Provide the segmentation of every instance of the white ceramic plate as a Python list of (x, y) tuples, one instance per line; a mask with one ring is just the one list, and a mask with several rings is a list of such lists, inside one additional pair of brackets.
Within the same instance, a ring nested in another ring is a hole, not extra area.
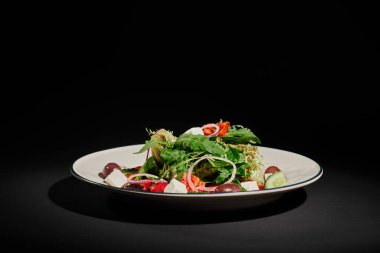
[(314, 161), (304, 156), (295, 153), (282, 150), (264, 147), (259, 147), (259, 152), (263, 156), (264, 168), (274, 165), (280, 168), (284, 173), (288, 180), (289, 185), (284, 187), (254, 191), (230, 193), (194, 194), (179, 194), (157, 193), (116, 188), (106, 185), (98, 175), (106, 164), (110, 162), (114, 162), (127, 167), (133, 167), (140, 166), (145, 162), (146, 154), (132, 154), (140, 149), (144, 145), (133, 145), (123, 147), (115, 148), (93, 153), (85, 156), (77, 160), (73, 165), (71, 172), (75, 177), (83, 181), (102, 187), (109, 190), (128, 195), (130, 197), (143, 198), (149, 201), (154, 201), (189, 208), (197, 206), (198, 209), (229, 209), (242, 208), (260, 205), (267, 203), (279, 198), (286, 192), (300, 188), (313, 183), (321, 177), (323, 172), (322, 168)]

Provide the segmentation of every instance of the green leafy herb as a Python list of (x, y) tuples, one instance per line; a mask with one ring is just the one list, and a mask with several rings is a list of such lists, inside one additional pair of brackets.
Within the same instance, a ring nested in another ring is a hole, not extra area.
[(200, 135), (184, 134), (177, 139), (175, 143), (175, 147), (196, 152), (208, 153), (217, 156), (221, 157), (221, 156), (225, 155), (225, 151), (223, 147), (216, 142), (209, 139), (209, 137), (204, 136)]
[(244, 144), (248, 143), (257, 144), (261, 144), (261, 142), (257, 136), (253, 134), (253, 133), (250, 129), (242, 127), (243, 126), (237, 125), (233, 125), (235, 126), (231, 126), (226, 136), (221, 137), (223, 141), (227, 143)]
[(189, 156), (190, 155), (183, 150), (173, 149), (163, 149), (160, 154), (161, 158), (164, 163), (170, 164), (177, 163), (184, 160), (188, 159)]
[(241, 163), (245, 162), (244, 156), (241, 150), (238, 149), (233, 147), (229, 147), (227, 150), (227, 158), (231, 161), (235, 163)]
[(220, 172), (218, 176), (215, 181), (218, 184), (225, 182), (231, 175), (231, 171), (225, 168), (220, 168), (219, 171)]
[(239, 178), (244, 178), (246, 180), (248, 179), (247, 176), (248, 178), (247, 167), (250, 165), (246, 163), (242, 163), (237, 165), (237, 171), (236, 176)]
[[(162, 129), (155, 132), (147, 130), (151, 140), (145, 142), (145, 145), (136, 153), (142, 153), (150, 149), (152, 155), (144, 164), (139, 172), (144, 173), (150, 173), (169, 180), (173, 178), (180, 180), (187, 171), (194, 161), (205, 155), (227, 158), (237, 166), (236, 178), (234, 181), (244, 181), (261, 178), (260, 163), (258, 154), (255, 148), (252, 144), (260, 143), (260, 141), (250, 130), (239, 125), (231, 126), (226, 136), (220, 137), (210, 137), (201, 135), (183, 134), (177, 138), (169, 131)], [(232, 176), (232, 167), (229, 163), (212, 158), (199, 162), (193, 171), (194, 175), (198, 177), (204, 182), (212, 184), (220, 184), (225, 182)]]

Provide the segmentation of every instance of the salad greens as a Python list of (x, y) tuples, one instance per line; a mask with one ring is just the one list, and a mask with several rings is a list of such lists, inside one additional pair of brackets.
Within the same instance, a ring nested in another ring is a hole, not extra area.
[[(261, 158), (255, 145), (261, 143), (258, 137), (249, 129), (239, 125), (229, 126), (229, 122), (224, 122), (220, 121), (220, 130), (216, 136), (199, 134), (194, 134), (190, 131), (179, 136), (175, 137), (171, 131), (161, 129), (155, 132), (148, 131), (150, 138), (141, 149), (137, 153), (147, 152), (151, 149), (152, 155), (149, 159), (148, 158), (138, 173), (147, 173), (158, 175), (161, 179), (170, 180), (174, 178), (180, 180), (184, 178), (189, 169), (195, 161), (203, 157), (207, 156), (207, 158), (198, 163), (193, 170), (191, 174), (207, 185), (219, 185), (224, 183), (233, 176), (236, 184), (247, 181), (255, 181), (260, 185), (264, 185), (264, 179), (260, 169), (262, 165)], [(232, 164), (222, 160), (227, 159), (236, 166), (236, 175), (233, 175), (233, 168)], [(213, 159), (212, 157), (218, 157), (224, 159)], [(212, 128), (209, 133), (214, 132)]]
[(231, 127), (226, 135), (226, 136), (221, 137), (224, 142), (229, 143), (238, 143), (245, 144), (243, 143), (261, 144), (261, 142), (258, 137), (253, 134), (251, 130), (240, 125), (234, 125), (236, 126), (231, 126)]
[(261, 144), (260, 140), (251, 130), (240, 125), (231, 125), (229, 121), (214, 123), (209, 123), (199, 127), (193, 127), (177, 137), (170, 131), (163, 129), (155, 131), (147, 130), (150, 137), (137, 153), (146, 153), (146, 159), (143, 165), (132, 168), (125, 167), (113, 162), (108, 162), (99, 175), (107, 185), (132, 190), (147, 191), (159, 193), (172, 193), (176, 194), (193, 193), (225, 193), (245, 191), (254, 191), (282, 187), (288, 185), (286, 176), (278, 167), (273, 165), (262, 171), (262, 158), (255, 145)]

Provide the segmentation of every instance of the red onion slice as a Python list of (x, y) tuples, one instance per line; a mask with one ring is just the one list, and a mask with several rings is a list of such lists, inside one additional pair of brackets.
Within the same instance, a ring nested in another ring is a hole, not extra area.
[(216, 188), (216, 186), (214, 187), (210, 187), (200, 186), (196, 188), (200, 191), (207, 192), (215, 192)]
[(142, 176), (154, 178), (160, 178), (157, 176), (152, 174), (144, 173), (137, 173), (129, 176), (127, 180), (128, 180), (127, 183), (130, 184), (137, 184), (154, 183), (158, 183), (167, 182), (166, 180), (162, 179), (156, 180), (150, 179), (136, 180), (132, 180), (133, 178)]
[(148, 179), (145, 179), (141, 180), (129, 180), (128, 179), (127, 184), (139, 184), (154, 183), (160, 183), (167, 182), (167, 181), (163, 179), (157, 180)]
[(148, 160), (149, 156), (150, 149), (148, 149), (147, 151), (146, 158), (146, 162)]
[(220, 129), (218, 125), (213, 123), (209, 123), (209, 124), (204, 125), (200, 128), (202, 128), (202, 130), (206, 128), (213, 127), (215, 128), (214, 132), (208, 136), (210, 137), (214, 137), (218, 135)]
[(215, 188), (217, 187), (204, 187), (200, 186), (196, 188), (193, 183), (191, 179), (191, 175), (194, 168), (197, 164), (203, 160), (208, 159), (212, 159), (224, 161), (231, 164), (233, 168), (233, 170), (230, 179), (225, 182), (226, 183), (231, 183), (235, 178), (237, 170), (236, 165), (231, 161), (225, 158), (224, 158), (213, 156), (212, 156), (207, 155), (200, 158), (192, 164), (189, 168), (186, 179), (189, 186), (192, 191), (197, 192), (199, 191), (197, 190), (206, 191), (215, 191)]

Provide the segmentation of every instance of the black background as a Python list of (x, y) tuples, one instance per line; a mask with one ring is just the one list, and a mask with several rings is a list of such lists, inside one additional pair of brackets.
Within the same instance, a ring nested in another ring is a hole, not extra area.
[[(89, 250), (146, 251), (146, 238), (152, 248), (158, 250), (209, 251), (238, 250), (251, 252), (255, 249), (270, 251), (341, 251), (374, 250), (378, 245), (380, 219), (377, 154), (378, 132), (378, 93), (374, 91), (379, 82), (379, 20), (375, 6), (332, 2), (328, 4), (245, 4), (228, 2), (206, 3), (155, 3), (140, 1), (120, 5), (108, 3), (83, 5), (71, 4), (34, 6), (18, 6), (12, 10), (12, 17), (6, 25), (9, 30), (6, 63), (1, 104), (3, 133), (2, 146), (4, 156), (1, 171), (2, 226), (1, 239), (3, 244), (25, 249), (56, 250), (84, 249)], [(320, 181), (278, 203), (260, 210), (247, 210), (230, 214), (194, 215), (164, 210), (160, 207), (128, 209), (111, 195), (78, 182), (69, 175), (69, 169), (74, 161), (85, 154), (109, 148), (140, 143), (146, 138), (145, 128), (168, 128), (178, 134), (189, 128), (220, 119), (249, 127), (261, 138), (263, 145), (288, 150), (309, 156), (323, 166), (326, 172)]]

